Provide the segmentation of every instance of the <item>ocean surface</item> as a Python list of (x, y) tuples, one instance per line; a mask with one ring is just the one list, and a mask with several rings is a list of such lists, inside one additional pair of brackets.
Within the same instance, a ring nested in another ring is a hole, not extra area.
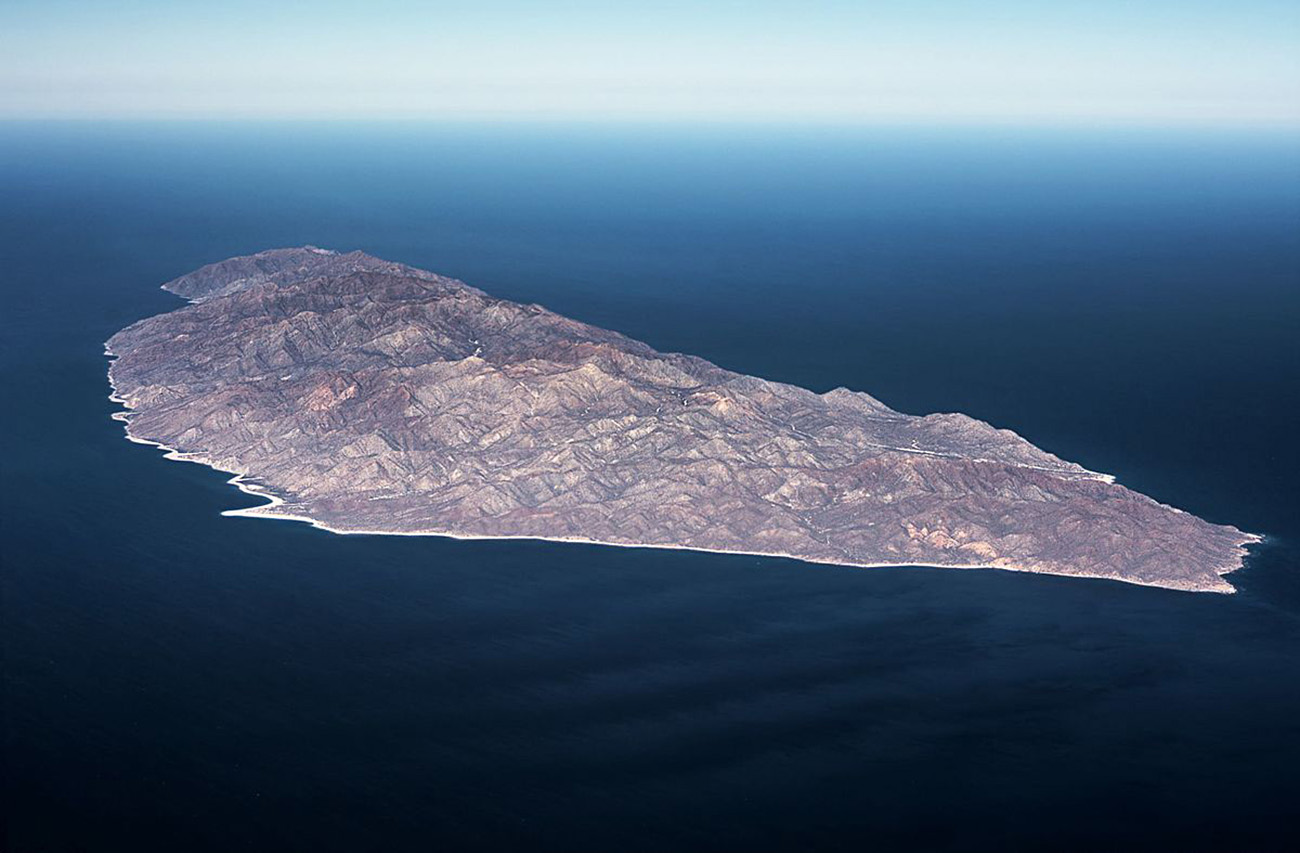
[[(1300, 135), (1285, 132), (810, 129), (743, 127), (84, 123), (0, 125), (0, 315), (3, 325), (3, 649), (6, 848), (15, 851), (720, 850), (1284, 850), (1300, 831)], [(300, 524), (220, 517), (221, 509), (255, 504), (217, 473), (124, 441), (108, 400), (102, 341), (131, 321), (180, 306), (159, 283), (225, 256), (307, 243), (411, 263), (737, 370), (811, 387), (864, 389), (903, 412), (961, 411), (1017, 431), (1040, 446), (1205, 518), (1265, 534), (1227, 597), (992, 571), (830, 568), (777, 559), (529, 542), (333, 536)]]

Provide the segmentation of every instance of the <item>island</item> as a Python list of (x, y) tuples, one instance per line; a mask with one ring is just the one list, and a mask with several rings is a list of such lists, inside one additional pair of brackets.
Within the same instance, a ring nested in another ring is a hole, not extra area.
[(1000, 569), (1115, 580), (1179, 590), (1233, 592), (1224, 575), (1240, 567), (1247, 545), (1260, 537), (1167, 506), (1032, 445), (1017, 434), (960, 414), (907, 415), (862, 392), (838, 388), (824, 394), (727, 370), (699, 357), (657, 351), (646, 344), (533, 305), (497, 299), (460, 281), (358, 252), (342, 253), (310, 247), (266, 251), (206, 266), (163, 285), (189, 304), (124, 328), (106, 343), (112, 395), (129, 438), (233, 475), (231, 482), (268, 503), (228, 515), (304, 521), (333, 532), (536, 539), (777, 556), (847, 566), (923, 566)]

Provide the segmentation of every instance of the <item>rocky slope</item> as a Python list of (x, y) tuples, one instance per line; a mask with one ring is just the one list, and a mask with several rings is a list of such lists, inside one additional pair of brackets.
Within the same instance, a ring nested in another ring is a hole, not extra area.
[(557, 315), (542, 307), (499, 300), (457, 281), (357, 252), (342, 254), (309, 247), (268, 251), (207, 266), (164, 286), (191, 304), (125, 328), (108, 342), (115, 398), (125, 404), (128, 435), (239, 476), (242, 487), (276, 499), (244, 514), (307, 519), (334, 531), (537, 537), (762, 553), (847, 565), (908, 564), (979, 566), (1115, 579), (1187, 590), (1232, 591), (1221, 575), (1239, 567), (1249, 535), (1172, 509), (1029, 444), (1013, 433), (961, 415), (904, 416), (865, 394), (841, 389), (822, 394), (731, 372), (696, 357), (661, 353), (640, 342)]

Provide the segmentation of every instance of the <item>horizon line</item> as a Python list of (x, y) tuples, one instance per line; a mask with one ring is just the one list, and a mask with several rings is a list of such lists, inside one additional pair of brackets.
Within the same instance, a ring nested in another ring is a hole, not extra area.
[(690, 126), (770, 126), (792, 128), (842, 128), (939, 129), (943, 128), (1038, 129), (1085, 129), (1256, 130), (1300, 131), (1300, 116), (1214, 118), (1185, 116), (1136, 117), (1132, 116), (928, 116), (904, 115), (842, 116), (823, 115), (777, 116), (750, 114), (556, 114), (476, 112), (472, 113), (404, 113), (382, 114), (346, 113), (193, 113), (160, 111), (156, 112), (82, 113), (0, 112), (0, 123), (21, 124), (132, 123), (203, 124), (408, 124), (487, 125)]

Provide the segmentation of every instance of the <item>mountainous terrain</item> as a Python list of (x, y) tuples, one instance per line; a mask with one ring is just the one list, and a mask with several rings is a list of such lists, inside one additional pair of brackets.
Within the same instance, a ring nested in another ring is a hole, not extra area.
[(462, 282), (357, 252), (344, 254), (309, 247), (273, 250), (212, 264), (164, 285), (191, 304), (136, 323), (109, 339), (110, 379), (130, 436), (235, 475), (241, 488), (272, 500), (241, 515), (309, 520), (332, 531), (543, 538), (779, 555), (845, 565), (979, 566), (1111, 579), (1186, 590), (1233, 591), (1222, 575), (1238, 568), (1251, 535), (1173, 509), (1035, 447), (1015, 434), (959, 414), (905, 415), (864, 393), (840, 389), (823, 394), (732, 372), (693, 356), (661, 353), (635, 340), (555, 314), (542, 307), (496, 299)]

